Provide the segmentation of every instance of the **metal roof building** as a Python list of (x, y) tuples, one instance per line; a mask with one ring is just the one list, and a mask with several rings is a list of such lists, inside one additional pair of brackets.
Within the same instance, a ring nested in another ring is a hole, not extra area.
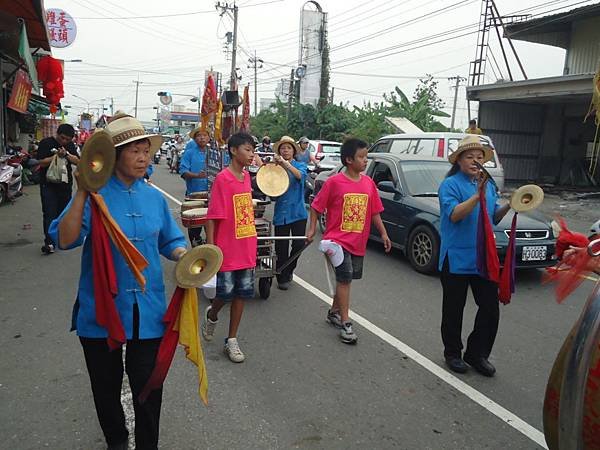
[(584, 123), (584, 118), (588, 110), (592, 96), (594, 74), (600, 67), (600, 3), (553, 15), (506, 25), (505, 36), (514, 39), (559, 47), (567, 49), (564, 65), (564, 72), (562, 76), (516, 81), (502, 81), (492, 84), (467, 87), (467, 93), (470, 100), (479, 101), (479, 124), (495, 143), (503, 165), (507, 181), (519, 182), (528, 181), (579, 186), (588, 186), (600, 180), (600, 173), (589, 173), (592, 144), (596, 129), (593, 118)]

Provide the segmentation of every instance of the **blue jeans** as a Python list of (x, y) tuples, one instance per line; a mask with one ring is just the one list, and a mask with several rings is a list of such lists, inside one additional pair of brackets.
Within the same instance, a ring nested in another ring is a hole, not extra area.
[(231, 302), (234, 298), (249, 299), (254, 297), (254, 269), (244, 269), (226, 272), (218, 272), (217, 277), (216, 298), (226, 302)]

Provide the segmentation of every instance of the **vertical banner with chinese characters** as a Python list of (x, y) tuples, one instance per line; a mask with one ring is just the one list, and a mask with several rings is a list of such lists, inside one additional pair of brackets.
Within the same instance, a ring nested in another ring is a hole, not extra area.
[(11, 94), (6, 107), (10, 108), (20, 113), (26, 113), (31, 95), (32, 89), (32, 84), (27, 73), (20, 69), (16, 72)]
[(76, 38), (77, 32), (76, 24), (71, 15), (60, 9), (52, 8), (46, 11), (46, 20), (49, 42), (52, 47), (63, 48), (72, 44)]

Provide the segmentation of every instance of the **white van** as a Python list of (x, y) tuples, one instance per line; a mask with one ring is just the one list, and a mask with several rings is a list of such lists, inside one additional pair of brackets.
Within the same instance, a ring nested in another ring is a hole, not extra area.
[[(419, 155), (428, 157), (435, 156), (446, 159), (458, 146), (459, 141), (465, 137), (466, 133), (436, 132), (425, 132), (413, 134), (395, 134), (383, 136), (369, 149), (369, 153), (391, 153), (396, 154)], [(504, 189), (504, 171), (492, 141), (488, 136), (481, 135), (479, 137), (482, 143), (492, 148), (494, 157), (491, 161), (485, 163), (485, 167), (493, 178), (500, 191)]]

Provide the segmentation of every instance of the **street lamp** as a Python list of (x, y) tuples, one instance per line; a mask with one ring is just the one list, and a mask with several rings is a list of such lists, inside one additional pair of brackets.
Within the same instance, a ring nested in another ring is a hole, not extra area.
[(84, 101), (87, 105), (87, 112), (89, 115), (90, 106), (90, 102), (83, 98), (77, 95), (73, 94), (70, 94), (74, 97)]

